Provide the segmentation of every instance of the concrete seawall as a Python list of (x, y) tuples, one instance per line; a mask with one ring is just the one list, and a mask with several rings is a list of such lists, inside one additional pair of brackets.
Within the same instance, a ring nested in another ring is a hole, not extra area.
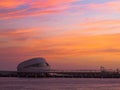
[(29, 77), (34, 78), (120, 78), (120, 73), (118, 72), (113, 72), (105, 71), (107, 72), (103, 71), (105, 72), (99, 71), (61, 71), (57, 70), (59, 71), (55, 70), (57, 71), (51, 71), (37, 72), (24, 72), (10, 71), (0, 71), (0, 77), (20, 77), (31, 78)]

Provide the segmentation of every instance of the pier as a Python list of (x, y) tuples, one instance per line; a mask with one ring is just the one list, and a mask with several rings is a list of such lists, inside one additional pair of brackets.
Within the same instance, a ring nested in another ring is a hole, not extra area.
[(99, 70), (61, 70), (51, 69), (49, 64), (45, 61), (47, 60), (43, 58), (32, 58), (20, 63), (19, 65), (18, 63), (17, 70), (18, 71), (0, 71), (0, 77), (17, 77), (32, 78), (120, 78), (120, 73), (119, 69), (113, 70), (111, 70), (105, 69), (102, 65)]
[(0, 71), (0, 77), (17, 77), (32, 78), (120, 78), (120, 73), (116, 71), (107, 71), (93, 70), (49, 70), (51, 71), (32, 72), (25, 72), (11, 71)]

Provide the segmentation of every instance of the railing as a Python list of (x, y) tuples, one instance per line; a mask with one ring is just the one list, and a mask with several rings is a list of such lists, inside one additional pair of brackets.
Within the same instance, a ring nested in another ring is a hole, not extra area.
[[(53, 72), (103, 72), (100, 70), (90, 70), (86, 69), (78, 70), (60, 70), (52, 69), (48, 71), (39, 71), (42, 72), (50, 72), (48, 73)], [(0, 71), (0, 73), (17, 73), (19, 71)], [(114, 70), (108, 69), (110, 70), (104, 70), (104, 72), (119, 72)], [(24, 72), (23, 71), (23, 73), (24, 73)]]
[(100, 70), (51, 70), (48, 72), (100, 72)]

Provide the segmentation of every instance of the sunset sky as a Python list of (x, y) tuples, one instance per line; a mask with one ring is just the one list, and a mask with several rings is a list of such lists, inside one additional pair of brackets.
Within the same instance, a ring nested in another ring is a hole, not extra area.
[(17, 64), (27, 59), (37, 57), (44, 57), (51, 66), (52, 68), (57, 69), (99, 69), (100, 66), (104, 66), (108, 69), (113, 69), (120, 68), (120, 0), (0, 0), (0, 70), (16, 70)]

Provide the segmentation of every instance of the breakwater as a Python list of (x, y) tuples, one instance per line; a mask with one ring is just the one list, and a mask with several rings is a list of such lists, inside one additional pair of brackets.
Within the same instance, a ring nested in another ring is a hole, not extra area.
[(89, 71), (83, 71), (83, 70), (81, 71), (77, 70), (79, 71), (71, 70), (72, 71), (65, 70), (67, 71), (59, 70), (52, 70), (50, 71), (36, 72), (25, 72), (11, 71), (0, 71), (0, 77), (20, 77), (31, 78), (29, 77), (34, 78), (120, 78), (120, 74), (119, 72), (111, 71), (91, 71), (93, 70)]

